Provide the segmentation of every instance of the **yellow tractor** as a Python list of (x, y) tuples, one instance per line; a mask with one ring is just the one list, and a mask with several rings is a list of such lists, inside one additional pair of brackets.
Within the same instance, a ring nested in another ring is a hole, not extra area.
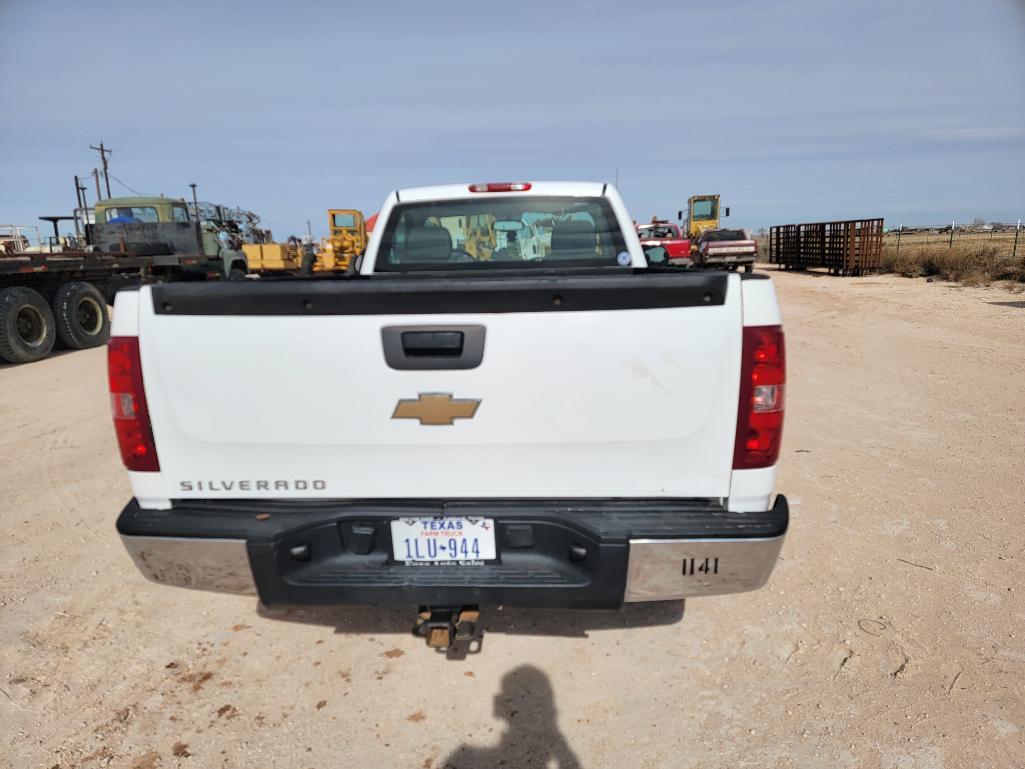
[(366, 251), (367, 237), (366, 223), (362, 212), (354, 209), (328, 209), (329, 237), (321, 241), (321, 247), (317, 255), (313, 269), (318, 272), (331, 271), (347, 271), (352, 259)]
[(258, 274), (280, 272), (293, 272), (299, 270), (301, 265), (301, 253), (297, 244), (293, 243), (272, 243), (243, 244), (242, 249), (246, 256), (249, 272)]
[(466, 252), (479, 261), (489, 261), (492, 257), (496, 248), (495, 216), (488, 214), (474, 215), (467, 218), (467, 223), (464, 248)]
[(478, 261), (490, 261), (496, 249), (495, 216), (490, 214), (475, 214), (467, 216), (440, 217), (430, 216), (425, 219), (424, 224), (429, 227), (440, 227), (446, 229), (454, 246), (465, 252)]
[[(688, 202), (686, 225), (687, 229), (686, 235), (693, 241), (705, 230), (718, 229), (720, 225), (720, 195), (697, 195), (689, 197)], [(729, 217), (729, 206), (723, 210), (723, 216)], [(679, 214), (679, 219), (684, 219), (682, 210)]]

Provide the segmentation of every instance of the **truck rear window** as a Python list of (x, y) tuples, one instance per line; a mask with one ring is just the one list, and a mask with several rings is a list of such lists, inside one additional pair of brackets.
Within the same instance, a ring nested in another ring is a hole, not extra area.
[(374, 270), (398, 272), (450, 269), (492, 269), (505, 267), (618, 266), (620, 254), (626, 252), (625, 240), (607, 199), (524, 195), (400, 204), (394, 208), (384, 231)]
[(674, 238), (679, 238), (680, 234), (676, 227), (671, 225), (652, 225), (648, 226), (641, 226), (637, 228), (638, 233), (640, 238), (653, 238), (657, 239)]
[(120, 206), (106, 209), (105, 216), (106, 223), (155, 223), (159, 220), (156, 207), (148, 206)]
[(704, 241), (734, 241), (747, 240), (747, 236), (743, 230), (733, 229), (718, 230), (706, 231), (703, 235)]

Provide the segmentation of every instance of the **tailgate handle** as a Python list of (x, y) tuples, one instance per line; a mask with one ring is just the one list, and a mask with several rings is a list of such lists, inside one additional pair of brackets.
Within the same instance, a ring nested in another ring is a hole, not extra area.
[(386, 362), (392, 369), (405, 370), (473, 369), (480, 365), (483, 357), (485, 334), (485, 327), (481, 325), (406, 325), (400, 326), (386, 326), (382, 328), (382, 343)]
[(460, 331), (407, 331), (401, 333), (402, 347), (407, 356), (440, 356), (457, 357), (462, 354), (464, 339), (464, 333)]

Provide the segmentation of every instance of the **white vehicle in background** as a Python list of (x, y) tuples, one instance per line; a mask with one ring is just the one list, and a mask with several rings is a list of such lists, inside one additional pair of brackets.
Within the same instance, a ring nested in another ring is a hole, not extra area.
[[(763, 586), (774, 566), (789, 521), (786, 499), (772, 494), (782, 431), (785, 366), (781, 319), (772, 283), (767, 277), (663, 268), (665, 249), (643, 251), (621, 197), (609, 184), (552, 182), (454, 185), (396, 191), (387, 197), (357, 275), (348, 279), (162, 284), (118, 294), (109, 358), (114, 424), (134, 494), (116, 525), (142, 574), (162, 584), (259, 595), (265, 605), (364, 604), (419, 606), (416, 628), (435, 647), (476, 634), (481, 606), (597, 608), (745, 591)], [(489, 219), (518, 234), (517, 222), (552, 222), (547, 252), (538, 260), (477, 260), (464, 249), (479, 233), (453, 232), (451, 222)]]
[(498, 261), (507, 260), (542, 260), (550, 250), (551, 232), (533, 222), (525, 222), (521, 220), (507, 220), (495, 222), (496, 238), (496, 248), (492, 258)]

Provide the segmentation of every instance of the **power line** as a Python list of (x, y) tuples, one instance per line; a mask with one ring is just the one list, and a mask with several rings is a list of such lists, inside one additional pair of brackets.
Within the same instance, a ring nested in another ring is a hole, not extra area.
[(130, 187), (113, 174), (110, 174), (111, 179), (112, 178), (119, 184), (126, 189), (138, 196), (143, 194), (139, 192)]

